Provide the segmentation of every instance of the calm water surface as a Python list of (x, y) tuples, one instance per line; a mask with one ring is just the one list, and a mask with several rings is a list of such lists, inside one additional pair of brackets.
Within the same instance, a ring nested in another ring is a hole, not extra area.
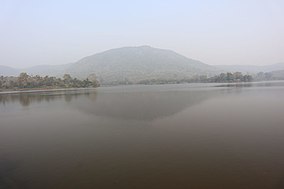
[(242, 86), (226, 85), (215, 87), (208, 85), (199, 85), (132, 86), (101, 88), (91, 90), (67, 91), (24, 94), (0, 94), (0, 189), (40, 189), (87, 189), (94, 188), (103, 189), (107, 188), (122, 189), (183, 189), (187, 188), (198, 189), (284, 189), (284, 82), (278, 82), (273, 84), (249, 85)]

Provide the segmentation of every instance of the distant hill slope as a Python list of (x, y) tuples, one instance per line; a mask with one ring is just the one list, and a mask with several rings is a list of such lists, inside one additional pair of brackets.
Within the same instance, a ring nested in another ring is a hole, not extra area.
[(65, 65), (42, 65), (31, 67), (25, 69), (21, 69), (21, 72), (27, 72), (28, 74), (37, 75), (46, 76), (44, 75), (55, 76), (62, 76), (66, 73), (66, 69), (67, 69), (69, 65), (67, 64), (63, 64)]
[(147, 46), (142, 46), (138, 47), (127, 47), (110, 50), (90, 56), (84, 58), (75, 63), (71, 64), (66, 70), (66, 72), (78, 77), (85, 77), (92, 73), (96, 74), (101, 83), (106, 84), (116, 83), (128, 81), (136, 83), (142, 80), (159, 79), (180, 79), (189, 78), (194, 75), (207, 74), (212, 75), (218, 72), (218, 69), (212, 66), (203, 63), (199, 61), (187, 58), (172, 51), (154, 48)]
[(233, 72), (253, 73), (264, 72), (268, 72), (280, 70), (284, 70), (284, 63), (279, 63), (275, 64), (262, 66), (250, 65), (217, 65), (216, 67), (224, 71)]
[(0, 65), (0, 77), (1, 75), (6, 76), (18, 76), (21, 72), (25, 72), (29, 74), (35, 75), (39, 75), (43, 76), (47, 75), (54, 76), (60, 76), (64, 75), (65, 71), (68, 67), (68, 65), (41, 65), (27, 68), (19, 69), (14, 68)]
[(17, 76), (20, 72), (20, 70), (18, 69), (13, 68), (6, 66), (1, 66), (0, 64), (0, 77), (1, 75), (6, 76)]

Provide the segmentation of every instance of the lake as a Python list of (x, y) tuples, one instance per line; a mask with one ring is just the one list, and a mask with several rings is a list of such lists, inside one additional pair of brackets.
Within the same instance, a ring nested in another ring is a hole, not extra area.
[(127, 189), (183, 189), (187, 188), (204, 189), (284, 189), (284, 82), (265, 83), (237, 85), (189, 84), (174, 85), (130, 86), (104, 87), (93, 89), (13, 94), (0, 94), (0, 189), (74, 189), (104, 188)]

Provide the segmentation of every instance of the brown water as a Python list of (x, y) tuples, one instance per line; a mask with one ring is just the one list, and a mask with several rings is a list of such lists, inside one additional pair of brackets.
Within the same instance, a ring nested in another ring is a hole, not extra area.
[(103, 189), (107, 188), (122, 189), (183, 189), (187, 188), (198, 189), (284, 189), (284, 83), (279, 82), (275, 84), (235, 86), (184, 85), (144, 86), (113, 87), (90, 90), (51, 92), (27, 94), (10, 94), (0, 95), (0, 189), (12, 188), (29, 189), (87, 189), (94, 188)]

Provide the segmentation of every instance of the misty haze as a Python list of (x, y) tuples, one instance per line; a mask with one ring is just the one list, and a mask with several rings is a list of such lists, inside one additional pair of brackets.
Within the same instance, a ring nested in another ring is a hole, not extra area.
[(88, 189), (92, 188), (105, 189), (228, 189), (284, 189), (284, 184), (284, 78), (284, 2), (279, 0), (239, 1), (163, 1), (137, 0), (108, 1), (28, 1), (0, 1), (0, 189)]

